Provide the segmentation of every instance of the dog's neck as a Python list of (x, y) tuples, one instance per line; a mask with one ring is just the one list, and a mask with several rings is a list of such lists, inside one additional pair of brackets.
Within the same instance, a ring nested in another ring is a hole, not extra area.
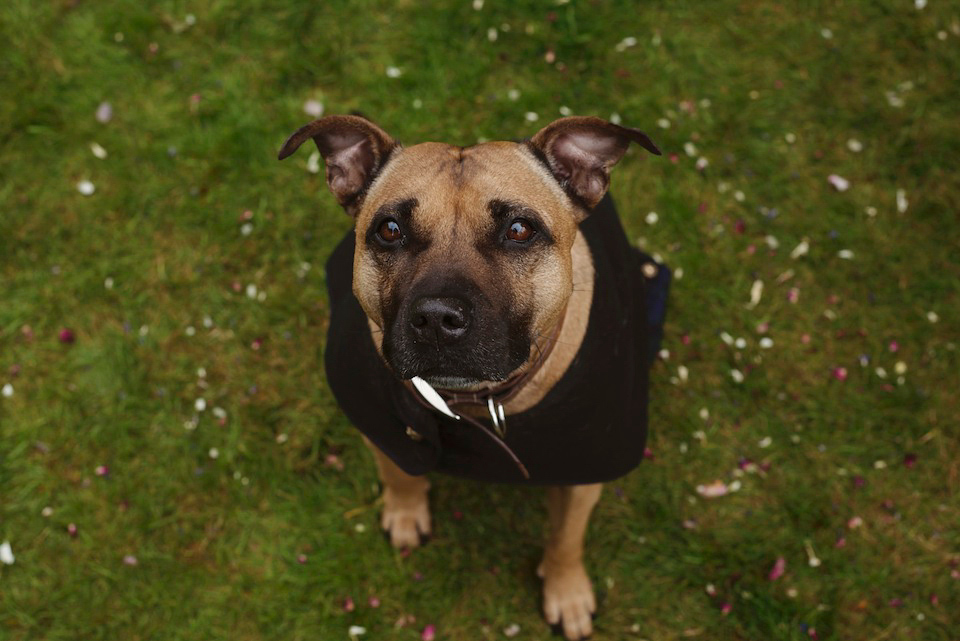
[[(552, 349), (542, 361), (534, 374), (523, 382), (521, 386), (505, 404), (504, 409), (507, 414), (515, 414), (525, 411), (541, 401), (567, 370), (577, 353), (585, 335), (589, 318), (594, 286), (594, 266), (589, 247), (582, 233), (578, 232), (572, 250), (573, 289), (558, 331), (554, 337), (555, 327), (544, 335), (555, 342)], [(382, 341), (383, 333), (379, 327), (368, 319), (368, 323), (374, 343), (382, 357)], [(537, 353), (534, 349), (529, 360), (518, 372), (524, 372), (537, 364)], [(497, 386), (496, 382), (486, 382), (478, 385), (478, 389)]]

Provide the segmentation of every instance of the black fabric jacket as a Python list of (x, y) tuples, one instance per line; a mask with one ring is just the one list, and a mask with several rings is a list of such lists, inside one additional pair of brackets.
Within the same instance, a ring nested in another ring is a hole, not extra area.
[[(580, 349), (565, 374), (537, 405), (519, 414), (508, 415), (505, 441), (529, 470), (528, 480), (488, 433), (422, 406), (380, 358), (369, 332), (365, 314), (351, 291), (355, 235), (351, 230), (338, 245), (325, 266), (331, 310), (325, 361), (328, 382), (343, 411), (356, 427), (408, 474), (417, 475), (437, 471), (484, 481), (535, 484), (581, 484), (608, 481), (624, 475), (640, 463), (644, 455), (647, 427), (648, 373), (659, 349), (670, 279), (670, 270), (630, 246), (608, 194), (580, 226), (590, 249), (595, 269), (595, 283), (587, 330)], [(417, 433), (408, 436), (408, 425)]]

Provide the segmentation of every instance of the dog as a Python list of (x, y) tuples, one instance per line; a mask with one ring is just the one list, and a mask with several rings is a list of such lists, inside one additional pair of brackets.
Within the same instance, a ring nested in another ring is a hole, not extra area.
[(648, 373), (660, 339), (670, 271), (629, 245), (608, 192), (610, 170), (634, 143), (658, 156), (661, 152), (645, 133), (592, 117), (568, 117), (554, 121), (527, 140), (487, 142), (467, 147), (430, 142), (404, 147), (371, 121), (358, 115), (330, 115), (311, 122), (294, 133), (279, 150), (281, 161), (310, 138), (324, 159), (327, 185), (354, 224), (327, 262), (327, 286), (332, 310), (324, 362), (331, 389), (348, 418), (359, 428), (376, 461), (383, 489), (381, 523), (393, 546), (413, 549), (432, 533), (426, 473), (438, 471), (480, 480), (547, 485), (549, 536), (537, 573), (543, 579), (543, 615), (570, 640), (590, 636), (597, 602), (582, 559), (587, 521), (601, 494), (602, 483), (626, 474), (642, 460), (646, 446)]

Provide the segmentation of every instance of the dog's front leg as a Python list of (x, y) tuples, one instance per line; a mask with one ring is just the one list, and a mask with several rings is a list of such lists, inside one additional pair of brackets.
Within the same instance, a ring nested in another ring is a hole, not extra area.
[(381, 527), (389, 536), (391, 544), (397, 548), (413, 548), (425, 543), (431, 533), (431, 522), (427, 494), (430, 486), (425, 476), (411, 476), (398, 467), (393, 461), (368, 440), (363, 439), (374, 455), (383, 489), (383, 510), (381, 516)]
[(550, 533), (538, 574), (543, 580), (543, 607), (547, 622), (552, 625), (561, 624), (566, 639), (577, 640), (589, 636), (592, 632), (592, 616), (597, 607), (592, 587), (583, 564), (583, 546), (587, 524), (591, 513), (601, 494), (602, 484), (585, 485), (552, 487), (548, 489), (548, 509)]

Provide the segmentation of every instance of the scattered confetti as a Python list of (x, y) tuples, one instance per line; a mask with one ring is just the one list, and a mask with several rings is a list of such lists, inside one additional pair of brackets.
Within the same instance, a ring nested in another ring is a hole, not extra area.
[(89, 196), (95, 193), (96, 188), (92, 182), (88, 180), (82, 180), (76, 184), (76, 188), (79, 193), (85, 196)]
[(534, 112), (526, 112), (524, 117), (526, 121), (531, 122), (536, 122), (539, 118), (538, 114)]
[(768, 337), (762, 337), (759, 342), (759, 346), (764, 349), (768, 349), (773, 347), (774, 343), (772, 339)]
[(215, 460), (219, 458), (219, 451), (217, 448), (213, 447), (209, 449), (208, 454), (211, 459)]
[(905, 213), (908, 208), (908, 200), (904, 189), (897, 189), (896, 194), (896, 205), (898, 213)]
[(822, 563), (821, 559), (817, 557), (810, 541), (804, 541), (804, 546), (808, 556), (808, 563), (810, 567), (819, 567)]
[(841, 381), (845, 381), (848, 376), (848, 370), (844, 367), (837, 367), (833, 369), (832, 374), (835, 379)]
[(521, 629), (519, 625), (515, 623), (508, 625), (503, 631), (503, 634), (509, 638), (515, 637), (519, 633)]
[(939, 315), (934, 311), (929, 311), (926, 315), (927, 320), (931, 323), (937, 323), (939, 320)]
[(786, 568), (786, 562), (784, 557), (778, 557), (768, 574), (768, 579), (771, 581), (776, 581), (784, 575)]
[(386, 75), (390, 78), (398, 78), (402, 75), (402, 71), (398, 67), (392, 66), (388, 66), (386, 69)]
[(751, 287), (750, 294), (750, 302), (745, 306), (749, 309), (755, 308), (760, 301), (762, 296), (764, 285), (762, 280), (755, 280)]
[(809, 240), (805, 238), (791, 251), (790, 256), (793, 260), (801, 257), (805, 255), (809, 252)]
[(732, 380), (736, 383), (742, 383), (744, 380), (744, 374), (740, 370), (736, 369), (731, 369), (730, 373)]
[(107, 158), (108, 154), (106, 150), (102, 146), (95, 142), (91, 142), (90, 147), (91, 151), (95, 157), (99, 159), (103, 159)]
[(907, 369), (907, 364), (903, 361), (899, 361), (895, 364), (894, 369), (895, 373), (899, 375), (906, 373)]
[(708, 485), (700, 485), (696, 486), (696, 492), (705, 498), (712, 498), (721, 497), (727, 495), (730, 490), (726, 483), (720, 480), (716, 480)]
[(769, 447), (772, 443), (772, 437), (767, 436), (758, 441), (758, 445), (761, 449), (765, 449)]
[(352, 639), (366, 634), (367, 630), (361, 626), (353, 625), (348, 628), (348, 636)]
[(66, 344), (71, 344), (75, 342), (75, 334), (72, 329), (64, 328), (59, 331), (58, 338), (59, 342)]
[(652, 211), (647, 214), (645, 218), (645, 222), (650, 225), (653, 225), (657, 223), (659, 219), (657, 212)]
[(858, 153), (863, 150), (863, 144), (857, 139), (852, 138), (847, 141), (847, 147), (851, 152)]
[(519, 90), (515, 89), (511, 89), (507, 91), (507, 96), (510, 101), (517, 101), (521, 95)]
[(14, 395), (14, 388), (12, 384), (6, 382), (0, 390), (0, 394), (4, 397), (9, 398)]
[(839, 192), (843, 192), (848, 190), (850, 186), (850, 182), (846, 179), (836, 174), (830, 174), (827, 179), (830, 184)]
[(5, 540), (0, 545), (0, 562), (6, 565), (12, 565), (15, 561), (15, 559), (10, 542)]
[(195, 400), (194, 407), (197, 412), (204, 412), (207, 406), (205, 399), (201, 397)]
[(313, 99), (310, 99), (304, 102), (303, 108), (304, 112), (308, 115), (315, 118), (320, 118), (323, 114), (325, 109), (323, 103)]
[(423, 630), (421, 634), (421, 641), (435, 641), (436, 631), (435, 625), (429, 623)]
[(139, 562), (136, 556), (132, 555), (125, 555), (123, 558), (123, 563), (128, 566), (137, 566)]
[(842, 259), (849, 260), (854, 259), (854, 254), (851, 250), (847, 249), (839, 250), (837, 256)]
[(95, 475), (99, 477), (105, 477), (109, 475), (109, 468), (105, 465), (100, 465), (95, 468)]
[(113, 110), (112, 105), (108, 102), (102, 102), (97, 107), (95, 115), (97, 121), (103, 124), (109, 123), (113, 116)]
[(67, 532), (69, 536), (74, 537), (78, 536), (78, 527), (73, 523), (69, 523), (67, 527)]
[(863, 525), (863, 519), (859, 516), (854, 516), (848, 520), (847, 525), (848, 529), (852, 529), (851, 530), (859, 528)]

